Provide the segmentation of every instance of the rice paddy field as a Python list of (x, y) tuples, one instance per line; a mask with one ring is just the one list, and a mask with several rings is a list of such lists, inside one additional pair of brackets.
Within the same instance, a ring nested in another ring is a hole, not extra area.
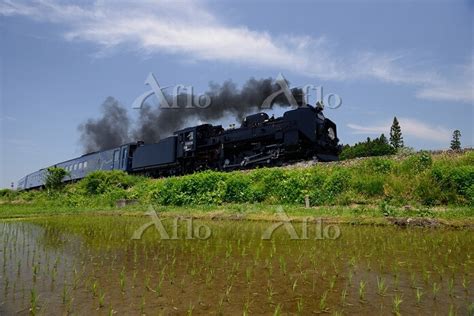
[(299, 239), (293, 239), (284, 225), (276, 229), (270, 239), (261, 239), (273, 223), (223, 220), (195, 220), (180, 218), (161, 220), (170, 238), (165, 240), (153, 224), (139, 239), (133, 239), (138, 228), (151, 220), (147, 217), (115, 216), (74, 216), (68, 215), (0, 221), (0, 315), (254, 315), (309, 315), (314, 314), (347, 315), (389, 314), (402, 315), (420, 314), (437, 315), (472, 315), (474, 311), (474, 235), (472, 231), (443, 228), (404, 228), (389, 226), (361, 226), (309, 223), (295, 223), (294, 227)]

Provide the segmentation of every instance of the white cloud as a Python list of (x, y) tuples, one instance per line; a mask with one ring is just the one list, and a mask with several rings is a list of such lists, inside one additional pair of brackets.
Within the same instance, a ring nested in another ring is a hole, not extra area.
[(464, 102), (473, 104), (474, 100), (474, 56), (472, 56), (469, 64), (464, 66), (458, 67), (459, 68), (457, 72), (459, 78), (451, 78), (451, 80), (445, 80), (421, 89), (417, 93), (417, 97), (425, 99), (445, 101), (453, 101)]
[(374, 134), (379, 135), (383, 133), (387, 134), (390, 129), (390, 123), (383, 125), (364, 126), (350, 123), (346, 125), (352, 130), (353, 134), (367, 134), (371, 135)]
[[(420, 139), (442, 143), (450, 142), (449, 141), (451, 137), (452, 131), (442, 126), (434, 126), (413, 118), (402, 117), (398, 119), (404, 136), (408, 136)], [(379, 124), (371, 125), (348, 124), (347, 126), (356, 134), (379, 135), (383, 133), (387, 136), (389, 134), (392, 121), (386, 121)]]
[(111, 48), (125, 46), (147, 54), (160, 53), (177, 54), (187, 59), (196, 60), (228, 62), (274, 68), (278, 71), (289, 71), (324, 80), (346, 80), (373, 79), (396, 84), (409, 84), (419, 87), (417, 97), (435, 100), (449, 100), (465, 102), (472, 102), (472, 76), (469, 84), (452, 87), (445, 84), (446, 80), (442, 78), (434, 71), (421, 70), (408, 63), (406, 56), (371, 52), (353, 54), (345, 52), (344, 57), (333, 51), (324, 36), (317, 38), (301, 35), (288, 34), (272, 35), (267, 32), (252, 30), (244, 26), (230, 26), (220, 20), (202, 2), (192, 1), (171, 1), (119, 2), (99, 1), (83, 5), (72, 5), (54, 0), (39, 0), (27, 3), (11, 0), (4, 0), (0, 5), (0, 14), (8, 16), (19, 15), (38, 20), (64, 24), (67, 29), (64, 35), (67, 40), (83, 40), (98, 44), (101, 48), (101, 55), (106, 54)]

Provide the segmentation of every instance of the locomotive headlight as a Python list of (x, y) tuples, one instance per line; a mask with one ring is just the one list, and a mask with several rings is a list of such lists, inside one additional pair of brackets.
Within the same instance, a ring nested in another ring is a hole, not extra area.
[(329, 127), (331, 128), (328, 128), (328, 136), (330, 140), (334, 140), (336, 136), (335, 137), (335, 132), (333, 128)]

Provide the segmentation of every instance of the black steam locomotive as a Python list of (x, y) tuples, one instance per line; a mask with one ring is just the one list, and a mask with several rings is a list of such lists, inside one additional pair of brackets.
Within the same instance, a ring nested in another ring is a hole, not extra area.
[[(321, 161), (330, 161), (337, 160), (341, 147), (338, 143), (336, 124), (325, 117), (320, 106), (314, 107), (306, 105), (286, 112), (279, 118), (270, 117), (265, 113), (259, 113), (247, 116), (239, 128), (225, 129), (221, 126), (206, 124), (187, 128), (177, 131), (171, 136), (152, 144), (145, 144), (141, 142), (127, 144), (108, 150), (88, 154), (54, 165), (67, 170), (69, 174), (63, 181), (72, 181), (81, 179), (94, 170), (122, 170), (130, 173), (141, 174), (156, 177), (184, 174), (207, 169), (230, 170), (277, 165), (287, 162), (315, 158)], [(30, 189), (44, 186), (47, 169), (42, 169), (21, 179), (18, 184), (18, 189)]]

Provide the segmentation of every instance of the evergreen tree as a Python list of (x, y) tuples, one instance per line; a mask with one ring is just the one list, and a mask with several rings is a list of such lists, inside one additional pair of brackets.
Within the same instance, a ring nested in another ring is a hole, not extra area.
[(461, 143), (460, 141), (461, 133), (459, 130), (455, 130), (453, 133), (453, 139), (452, 139), (450, 148), (453, 150), (460, 150), (461, 148)]
[(390, 144), (396, 149), (400, 148), (404, 146), (401, 128), (398, 121), (396, 117), (394, 117), (390, 132)]

